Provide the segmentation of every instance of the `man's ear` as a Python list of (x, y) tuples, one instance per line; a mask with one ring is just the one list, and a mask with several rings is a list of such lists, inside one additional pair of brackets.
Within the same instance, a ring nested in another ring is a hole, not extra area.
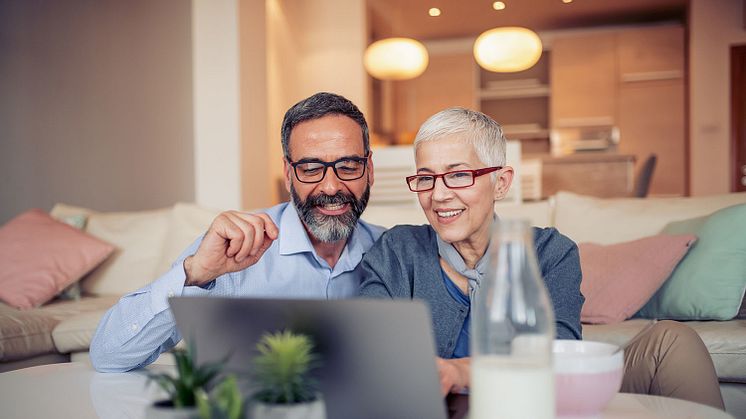
[(512, 183), (513, 178), (514, 174), (514, 169), (510, 166), (505, 166), (504, 168), (497, 172), (497, 180), (495, 183), (495, 187), (493, 192), (495, 201), (501, 200), (505, 197), (509, 190)]
[(282, 162), (283, 160), (283, 167), (285, 186), (288, 193), (290, 193), (290, 187), (292, 180), (293, 172), (293, 168), (289, 163), (288, 165), (287, 159), (283, 157)]
[(369, 186), (372, 186), (374, 182), (374, 169), (372, 157), (373, 152), (371, 149), (368, 154), (367, 165), (368, 180)]

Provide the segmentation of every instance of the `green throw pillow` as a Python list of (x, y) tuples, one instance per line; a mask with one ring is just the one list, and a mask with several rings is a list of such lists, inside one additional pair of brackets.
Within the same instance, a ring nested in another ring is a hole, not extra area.
[(664, 284), (638, 313), (638, 317), (685, 320), (730, 320), (738, 314), (746, 288), (746, 203), (722, 209), (708, 216), (670, 223), (664, 227), (662, 234), (694, 234), (699, 238)]

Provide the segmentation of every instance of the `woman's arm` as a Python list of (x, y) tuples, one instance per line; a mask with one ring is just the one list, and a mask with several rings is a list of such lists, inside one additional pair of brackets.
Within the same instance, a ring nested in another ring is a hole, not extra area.
[(441, 394), (444, 396), (451, 392), (458, 392), (465, 388), (468, 388), (470, 384), (470, 357), (451, 359), (444, 359), (437, 356), (436, 361), (440, 378)]

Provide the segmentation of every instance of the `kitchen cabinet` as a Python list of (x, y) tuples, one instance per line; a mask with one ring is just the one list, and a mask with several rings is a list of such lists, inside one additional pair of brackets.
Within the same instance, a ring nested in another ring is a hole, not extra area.
[(409, 139), (413, 139), (421, 124), (430, 116), (446, 108), (457, 106), (469, 108), (474, 108), (476, 103), (476, 77), (474, 69), (474, 60), (471, 53), (451, 53), (447, 54), (431, 54), (428, 67), (421, 76), (411, 80), (393, 82), (393, 104), (392, 118), (395, 132)]
[(580, 194), (604, 198), (621, 197), (627, 197), (632, 194), (634, 185), (634, 156), (614, 153), (587, 153), (556, 157), (547, 157), (541, 158), (541, 189), (543, 199), (555, 194), (559, 191), (569, 191)]
[(550, 68), (551, 77), (550, 122), (552, 127), (567, 127), (597, 125), (615, 125), (617, 113), (616, 50), (616, 32), (561, 36), (554, 39), (551, 47), (552, 57)]
[(684, 32), (682, 26), (667, 26), (645, 28), (619, 33), (617, 50), (619, 65), (618, 95), (619, 111), (618, 125), (620, 132), (619, 151), (637, 156), (637, 172), (645, 158), (651, 154), (657, 154), (657, 164), (652, 179), (649, 193), (655, 195), (685, 195), (687, 191), (684, 64)]
[(550, 93), (549, 78), (549, 71), (550, 53), (545, 51), (536, 64), (527, 70), (511, 73), (499, 73), (491, 72), (475, 66), (478, 77), (478, 86), (477, 95), (479, 102), (479, 109), (497, 121), (502, 125), (506, 138), (513, 140), (521, 140), (523, 151), (533, 153), (549, 152), (549, 97)]

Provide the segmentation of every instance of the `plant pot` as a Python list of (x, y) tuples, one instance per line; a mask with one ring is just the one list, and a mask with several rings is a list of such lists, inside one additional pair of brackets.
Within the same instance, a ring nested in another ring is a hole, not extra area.
[(170, 400), (161, 400), (148, 405), (145, 410), (145, 419), (192, 419), (199, 418), (199, 413), (197, 407), (175, 408)]
[(315, 401), (288, 405), (276, 404), (269, 404), (257, 401), (253, 402), (249, 410), (250, 414), (249, 419), (326, 419), (325, 404), (322, 397), (318, 397)]

